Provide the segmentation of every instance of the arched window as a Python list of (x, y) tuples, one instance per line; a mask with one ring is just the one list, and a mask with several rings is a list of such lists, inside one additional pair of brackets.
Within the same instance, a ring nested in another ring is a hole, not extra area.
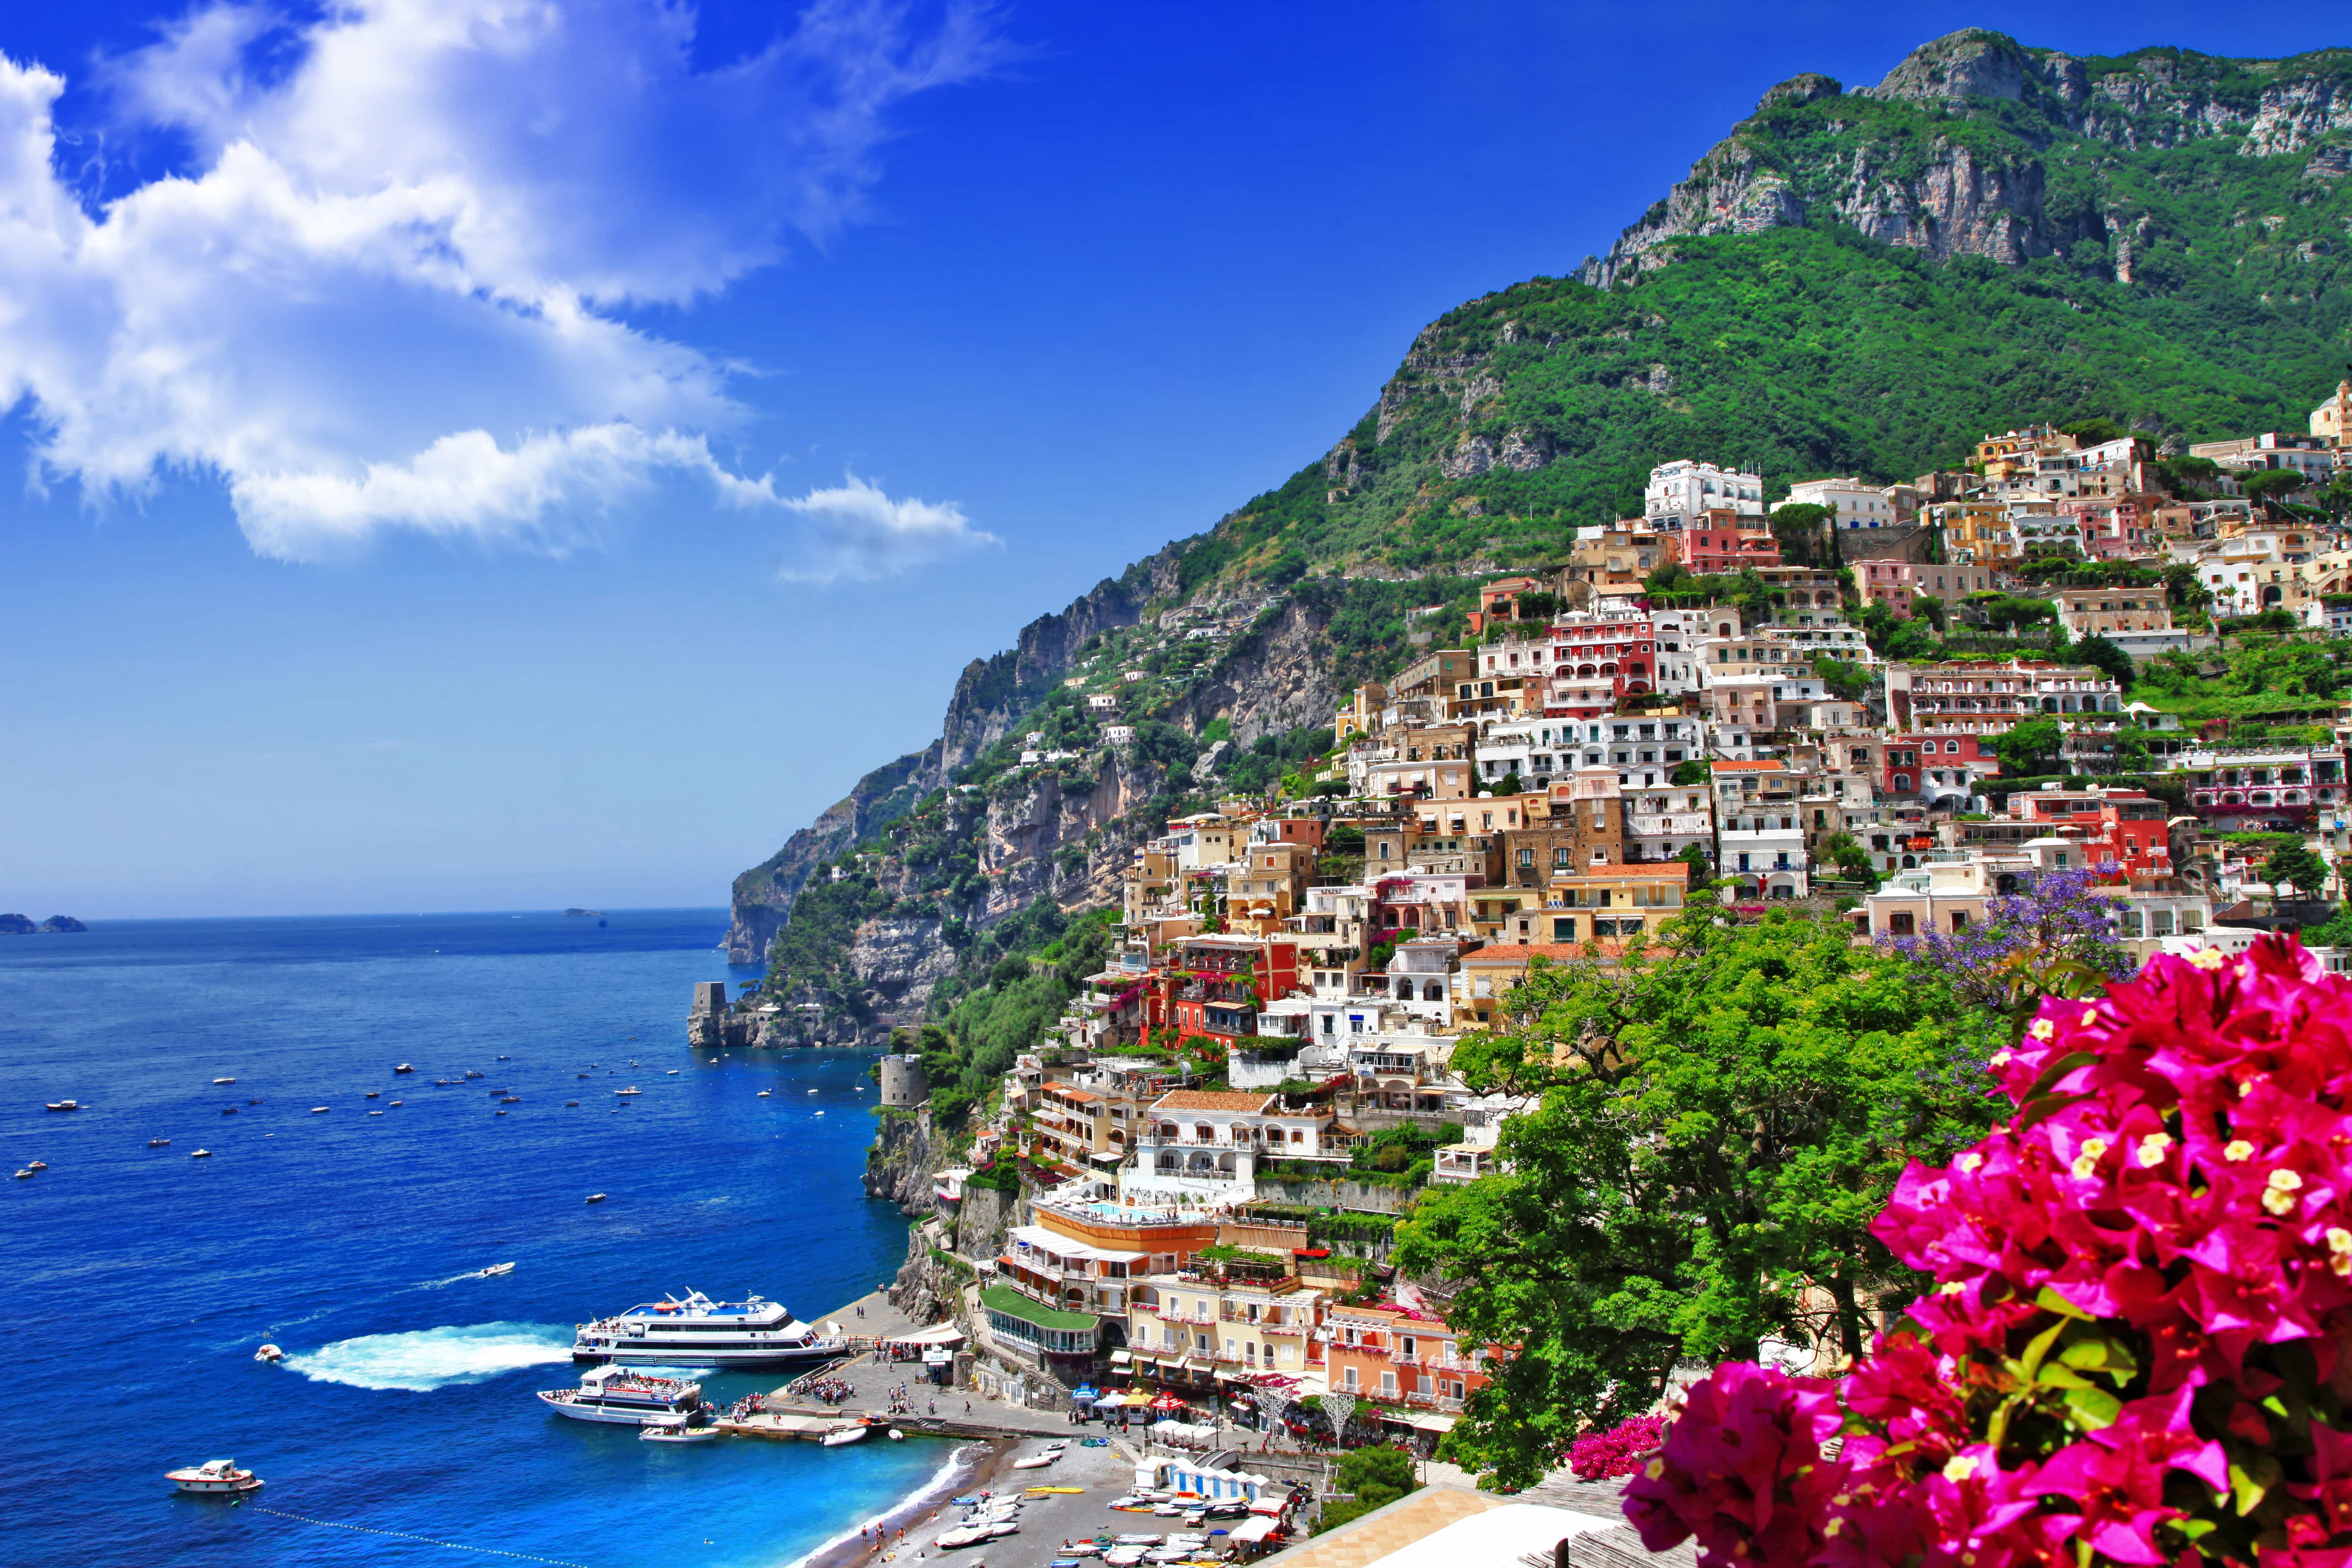
[(1440, 983), (1433, 980), (1423, 983), (1423, 1000), (1435, 1002), (1443, 1000), (1444, 993)]
[(1209, 1123), (1196, 1124), (1195, 1132), (1197, 1141), (1204, 1142), (1213, 1142), (1214, 1138), (1213, 1129)]

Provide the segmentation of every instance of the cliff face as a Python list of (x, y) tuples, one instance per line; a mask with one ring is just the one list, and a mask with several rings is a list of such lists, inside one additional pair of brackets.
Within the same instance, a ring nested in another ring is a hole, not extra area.
[(730, 963), (750, 964), (762, 962), (776, 932), (789, 915), (793, 901), (817, 865), (837, 855), (904, 810), (925, 789), (935, 787), (940, 767), (940, 742), (906, 755), (862, 777), (847, 797), (828, 809), (808, 826), (796, 831), (772, 858), (737, 877), (730, 892), (731, 920), (724, 943)]
[[(2098, 166), (2099, 150), (2142, 152), (2215, 140), (2249, 157), (2301, 154), (2321, 138), (2352, 127), (2352, 93), (2344, 50), (2279, 62), (2227, 61), (2161, 49), (2095, 65), (2055, 51), (2031, 49), (2000, 34), (1969, 28), (1919, 47), (1875, 86), (1847, 94), (1832, 79), (1808, 73), (1767, 91), (1752, 115), (1696, 163), (1689, 175), (1622, 235), (1606, 257), (1585, 261), (1582, 280), (1604, 289), (1672, 261), (1678, 238), (1754, 233), (1779, 226), (1849, 226), (1874, 239), (1944, 258), (1973, 255), (2007, 266), (2064, 253), (2079, 240), (2108, 241), (2110, 228), (2143, 195)], [(2067, 168), (2066, 190), (2053, 192), (2053, 164)]]

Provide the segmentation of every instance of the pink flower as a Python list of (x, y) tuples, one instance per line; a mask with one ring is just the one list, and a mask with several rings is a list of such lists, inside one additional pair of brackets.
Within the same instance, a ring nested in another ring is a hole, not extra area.
[(1822, 1457), (1820, 1445), (1842, 1425), (1831, 1384), (1791, 1376), (1748, 1363), (1727, 1363), (1691, 1389), (1683, 1411), (1668, 1429), (1663, 1447), (1626, 1488), (1624, 1509), (1650, 1551), (1661, 1551), (1696, 1536), (1705, 1568), (1802, 1568), (1821, 1544), (1826, 1503), (1844, 1476), (1843, 1467)]

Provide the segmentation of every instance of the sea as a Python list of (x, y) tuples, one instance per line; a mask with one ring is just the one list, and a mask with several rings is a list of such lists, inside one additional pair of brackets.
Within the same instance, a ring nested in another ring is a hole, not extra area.
[[(88, 933), (0, 938), (0, 1175), (46, 1161), (47, 1168), (0, 1188), (0, 1280), (5, 1281), (9, 1394), (0, 1404), (10, 1496), (0, 1561), (47, 1564), (572, 1564), (582, 1568), (782, 1568), (947, 1476), (951, 1447), (921, 1439), (837, 1448), (740, 1437), (674, 1449), (639, 1442), (635, 1430), (556, 1418), (532, 1394), (577, 1382), (567, 1353), (575, 1323), (668, 1293), (764, 1294), (805, 1317), (829, 1313), (889, 1279), (903, 1254), (906, 1220), (856, 1182), (874, 1128), (867, 1056), (838, 1051), (691, 1052), (684, 1030), (695, 981), (754, 979), (717, 951), (727, 911), (699, 909), (91, 922)], [(166, 1469), (230, 1457), (267, 1482), (245, 1503), (175, 1495)], [(788, 1378), (790, 1373), (704, 1374), (718, 1405)], [(278, 1365), (253, 1359), (265, 1342), (286, 1352)]]

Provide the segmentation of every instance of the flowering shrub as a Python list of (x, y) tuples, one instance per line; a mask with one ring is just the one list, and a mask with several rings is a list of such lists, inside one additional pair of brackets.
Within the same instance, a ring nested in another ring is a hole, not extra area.
[(2344, 1568), (2352, 1563), (2352, 983), (2329, 977), (2292, 940), (2265, 938), (2245, 957), (2160, 958), (2098, 1002), (2046, 998), (2021, 1044), (1990, 1062), (2016, 1115), (1945, 1169), (1908, 1167), (1874, 1229), (1894, 1252), (1936, 1283), (1851, 1371), (1833, 1382), (1727, 1364), (1699, 1386), (1627, 1492), (1626, 1510), (1653, 1551), (1696, 1536), (1707, 1568), (2003, 1568), (2011, 1563), (2231, 1563)]
[(1661, 1416), (1635, 1416), (1604, 1432), (1590, 1432), (1575, 1439), (1569, 1453), (1570, 1468), (1578, 1478), (1592, 1481), (1633, 1474), (1649, 1453), (1658, 1447), (1665, 1423)]

